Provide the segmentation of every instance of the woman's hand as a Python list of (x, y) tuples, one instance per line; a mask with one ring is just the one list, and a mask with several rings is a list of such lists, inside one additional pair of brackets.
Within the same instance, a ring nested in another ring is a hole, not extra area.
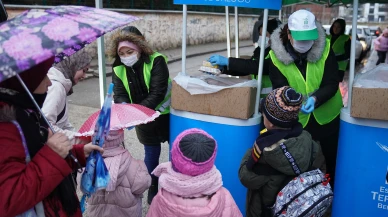
[(61, 133), (55, 133), (49, 138), (46, 144), (55, 152), (63, 158), (67, 158), (66, 157), (69, 153), (69, 152), (72, 148), (72, 146), (68, 138), (65, 134)]
[(91, 144), (93, 143), (89, 143), (85, 145), (84, 148), (84, 154), (86, 159), (90, 154), (91, 152), (95, 150), (100, 152), (102, 154), (104, 151), (102, 147), (95, 145)]

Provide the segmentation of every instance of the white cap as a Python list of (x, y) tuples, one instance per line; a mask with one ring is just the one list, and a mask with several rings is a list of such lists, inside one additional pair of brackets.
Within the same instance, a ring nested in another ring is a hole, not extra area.
[(294, 40), (314, 40), (318, 39), (318, 32), (315, 21), (315, 16), (309, 11), (302, 9), (291, 14), (288, 20), (288, 27)]

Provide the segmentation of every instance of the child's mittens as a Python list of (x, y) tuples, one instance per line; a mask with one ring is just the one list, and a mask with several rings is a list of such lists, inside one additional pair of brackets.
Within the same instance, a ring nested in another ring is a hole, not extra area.
[(259, 147), (256, 142), (255, 142), (252, 148), (251, 154), (247, 162), (246, 163), (246, 167), (250, 170), (252, 170), (253, 166), (257, 163), (260, 157), (261, 153), (261, 151)]

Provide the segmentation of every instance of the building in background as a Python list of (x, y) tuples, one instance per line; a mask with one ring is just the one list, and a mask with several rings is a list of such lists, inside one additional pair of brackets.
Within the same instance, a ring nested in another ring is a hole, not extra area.
[(305, 9), (313, 13), (318, 21), (319, 21), (324, 25), (328, 25), (332, 23), (334, 18), (338, 17), (339, 13), (339, 7), (326, 7), (326, 5), (320, 4), (302, 4), (298, 5), (293, 5), (287, 6), (282, 8), (282, 15), (284, 20), (283, 21), (287, 20), (287, 19), (291, 14), (297, 10), (301, 9)]
[[(381, 23), (388, 22), (388, 4), (371, 3), (367, 3), (359, 6), (358, 11), (358, 22), (366, 22), (364, 23), (370, 22)], [(353, 8), (349, 7), (349, 8), (343, 6), (339, 6), (339, 16), (345, 18), (347, 22), (351, 22), (352, 18)]]

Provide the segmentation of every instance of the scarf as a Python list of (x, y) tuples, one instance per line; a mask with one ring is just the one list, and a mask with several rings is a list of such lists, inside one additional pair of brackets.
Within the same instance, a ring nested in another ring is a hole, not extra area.
[[(48, 125), (44, 120), (41, 113), (39, 113), (32, 101), (26, 93), (21, 93), (8, 89), (0, 88), (0, 101), (8, 104), (15, 109), (16, 119), (17, 123), (19, 124), (24, 135), (27, 146), (31, 159), (35, 156), (40, 149), (46, 144), (48, 137)], [(74, 215), (79, 207), (78, 199), (77, 199), (71, 175), (69, 175), (59, 184), (47, 198), (49, 207), (45, 207), (46, 211), (52, 209), (54, 213), (59, 211), (58, 200), (61, 202), (63, 210), (70, 216)], [(42, 107), (45, 98), (47, 94), (33, 94), (34, 99), (35, 99), (40, 107)], [(49, 214), (50, 212), (45, 213)]]
[(179, 196), (186, 197), (200, 197), (206, 195), (211, 195), (221, 188), (223, 184), (222, 179), (221, 173), (215, 166), (209, 171), (205, 173), (195, 176), (191, 176), (180, 173), (173, 170), (171, 162), (165, 162), (156, 167), (152, 174), (159, 177), (159, 183), (160, 187), (169, 192)]
[(132, 158), (130, 154), (126, 149), (121, 146), (113, 148), (105, 148), (102, 156), (104, 159), (104, 161), (109, 172), (110, 178), (110, 180), (106, 189), (107, 192), (114, 191), (115, 191), (117, 184), (117, 179), (120, 172), (120, 170), (121, 162), (122, 158), (129, 159), (127, 158)]

